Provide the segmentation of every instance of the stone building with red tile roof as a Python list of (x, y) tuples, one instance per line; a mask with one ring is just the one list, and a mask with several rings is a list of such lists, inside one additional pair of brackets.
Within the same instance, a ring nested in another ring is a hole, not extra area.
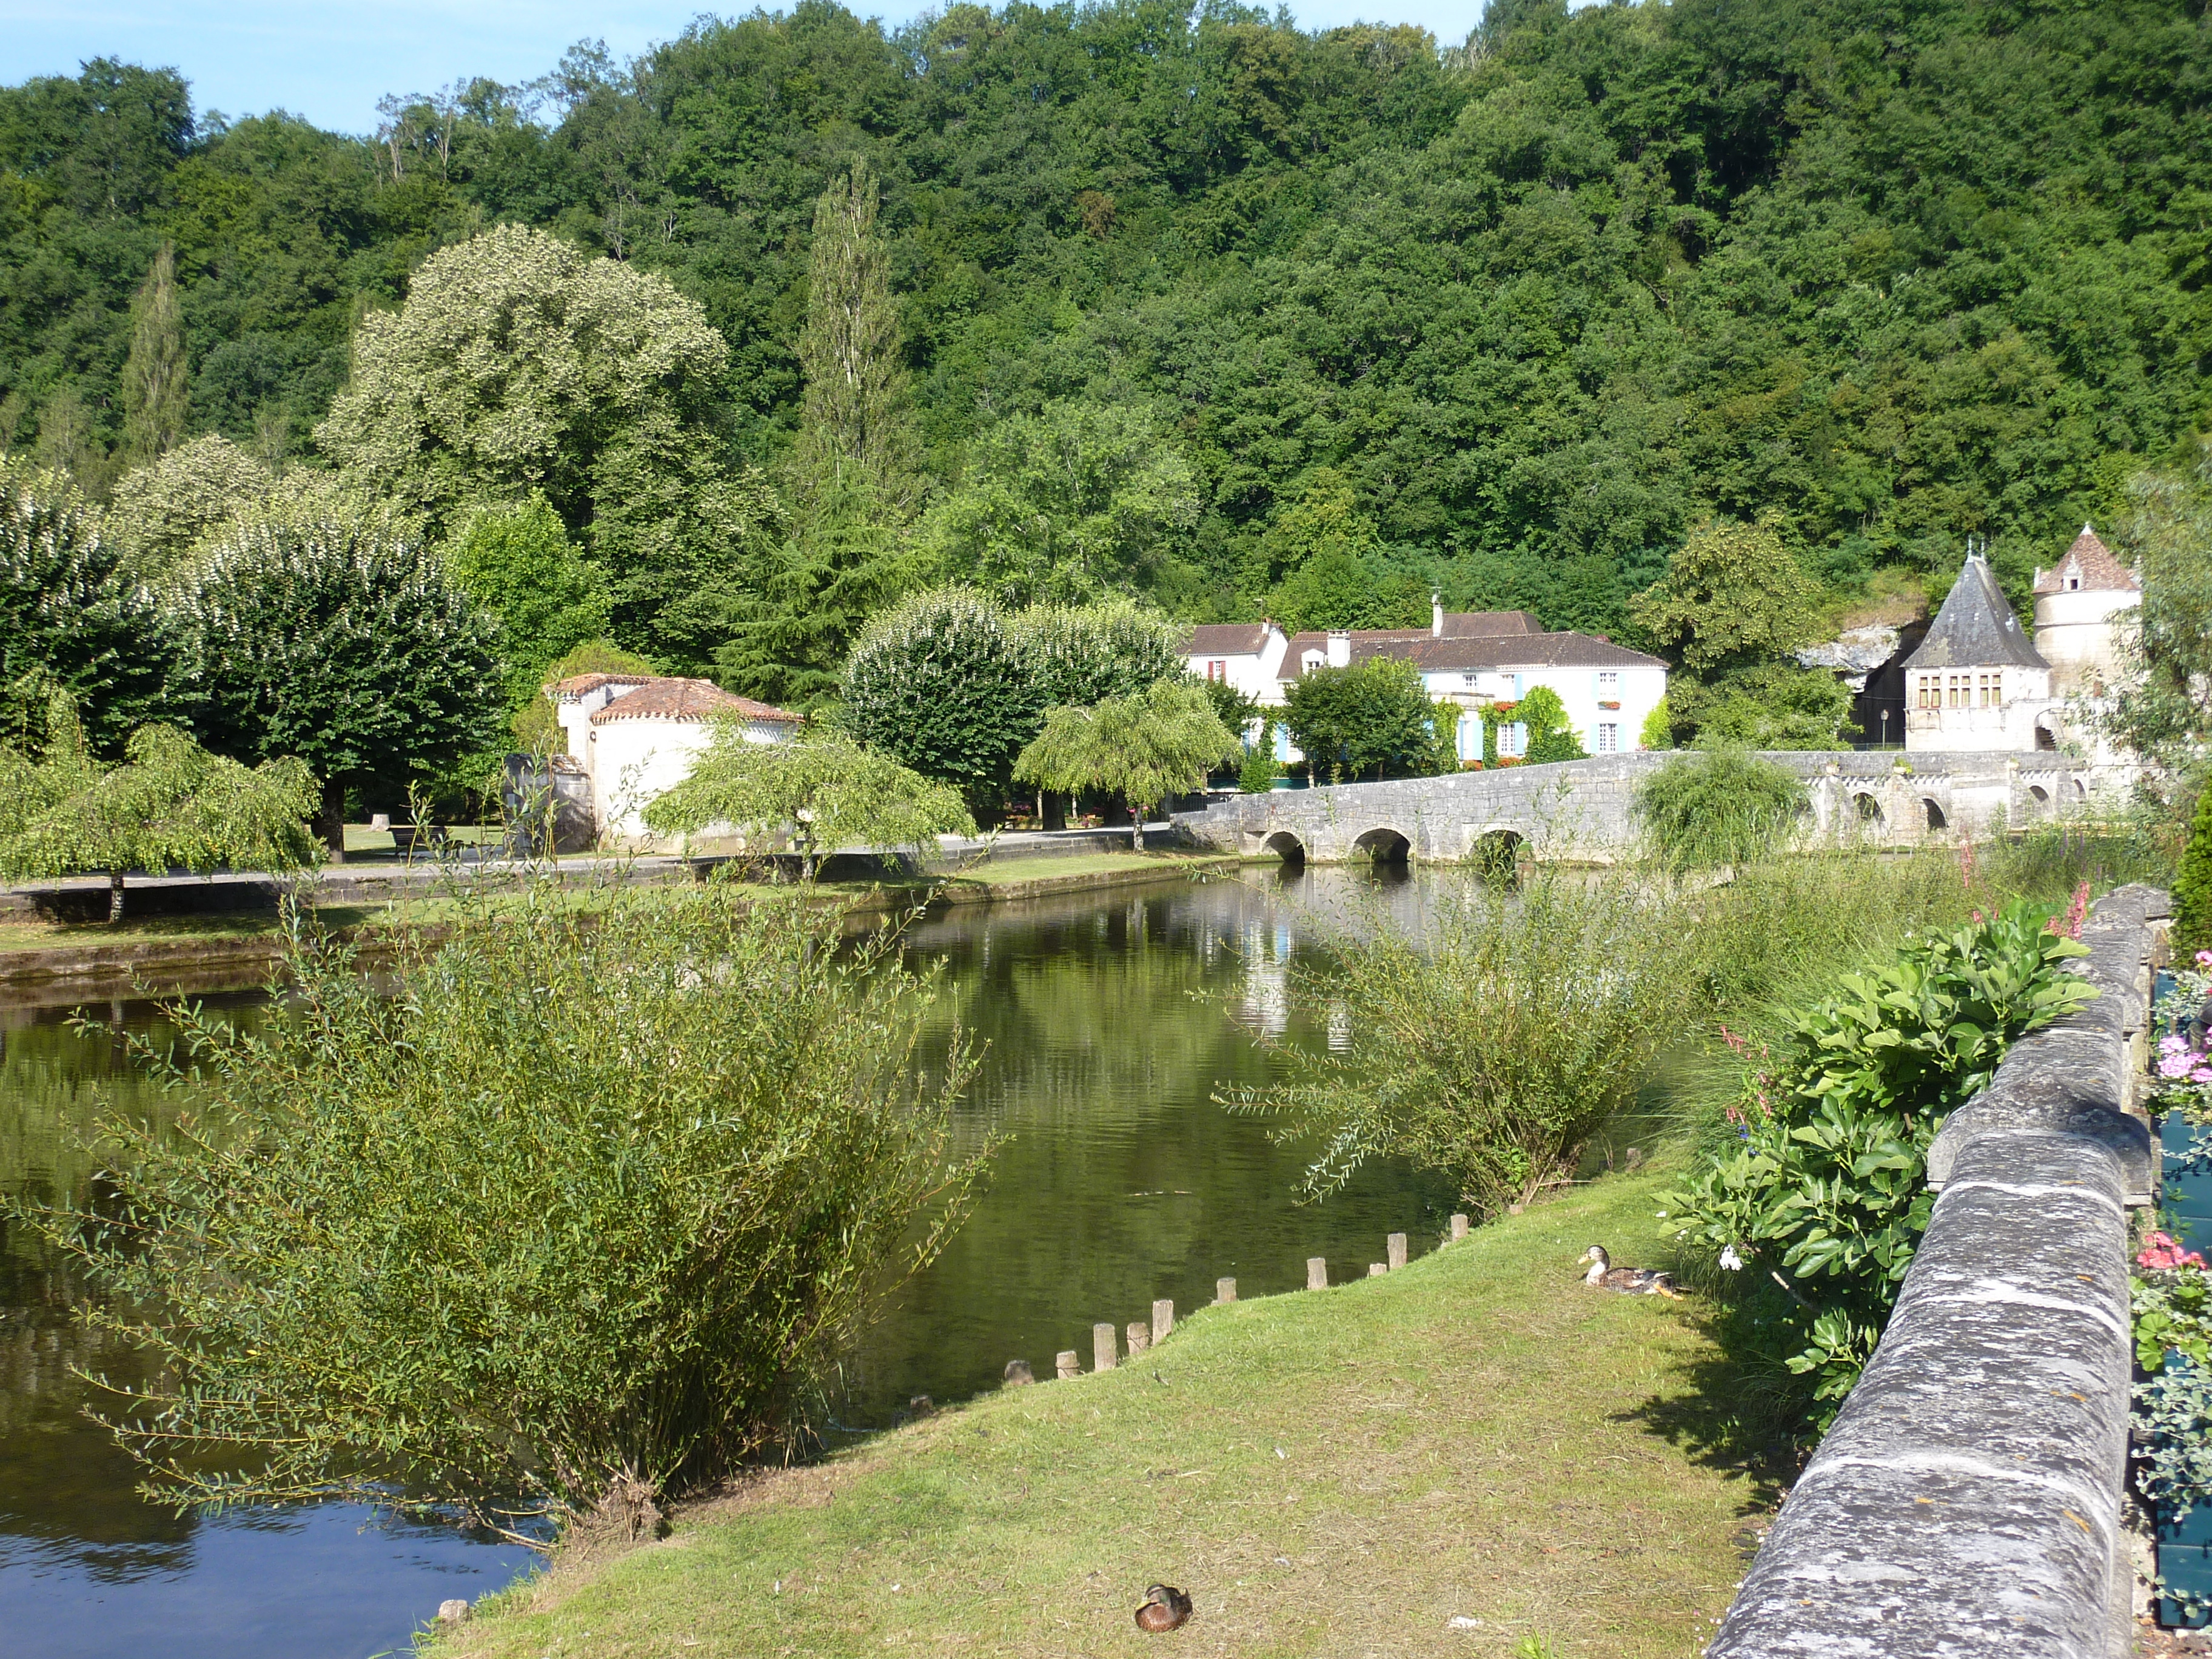
[(650, 675), (594, 673), (548, 685), (568, 755), (580, 764), (589, 782), (593, 823), (600, 838), (630, 839), (647, 833), (639, 814), (645, 803), (684, 780), (722, 722), (733, 722), (748, 740), (766, 744), (790, 741), (804, 722), (796, 714), (724, 690), (708, 680)]

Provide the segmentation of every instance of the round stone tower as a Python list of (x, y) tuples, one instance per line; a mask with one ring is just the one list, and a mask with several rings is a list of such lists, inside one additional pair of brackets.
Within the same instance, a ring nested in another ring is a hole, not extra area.
[(2054, 696), (2100, 696), (2116, 666), (2114, 615), (2140, 604), (2141, 588), (2136, 574), (2118, 561), (2087, 524), (2054, 569), (2036, 571), (2033, 585), (2035, 647), (2052, 669)]

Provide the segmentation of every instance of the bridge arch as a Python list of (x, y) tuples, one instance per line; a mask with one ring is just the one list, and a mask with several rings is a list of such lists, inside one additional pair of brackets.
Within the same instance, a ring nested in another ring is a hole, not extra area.
[(1930, 831), (1938, 831), (1948, 828), (1948, 817), (1940, 803), (1932, 796), (1920, 798), (1919, 804), (1922, 809), (1925, 829)]
[(1277, 830), (1266, 838), (1262, 849), (1277, 856), (1285, 868), (1299, 868), (1305, 863), (1307, 855), (1304, 845), (1297, 836), (1287, 830)]
[(1527, 839), (1517, 830), (1495, 826), (1474, 837), (1469, 843), (1466, 860), (1486, 879), (1510, 882), (1517, 878), (1519, 865), (1528, 846)]
[(2051, 802), (2049, 792), (2042, 785), (2030, 784), (2027, 787), (2029, 811), (2033, 817), (2039, 819), (2049, 816), (2051, 810)]
[(1388, 826), (1377, 826), (1363, 832), (1352, 842), (1353, 850), (1366, 856), (1372, 863), (1399, 865), (1408, 861), (1413, 848), (1410, 840), (1404, 833)]
[(1886, 818), (1878, 798), (1871, 790), (1853, 791), (1850, 797), (1858, 821), (1866, 827), (1878, 829), (1884, 825)]

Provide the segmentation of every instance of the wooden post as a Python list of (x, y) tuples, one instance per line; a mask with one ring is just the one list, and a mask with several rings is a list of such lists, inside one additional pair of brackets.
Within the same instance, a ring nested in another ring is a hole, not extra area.
[(1059, 1351), (1055, 1356), (1055, 1369), (1058, 1380), (1067, 1380), (1080, 1375), (1078, 1351)]
[(1031, 1366), (1026, 1359), (1018, 1358), (1008, 1361), (1004, 1372), (1004, 1386), (1010, 1387), (1032, 1384), (1035, 1380)]
[(1389, 1234), (1386, 1240), (1386, 1251), (1389, 1270), (1394, 1272), (1404, 1267), (1407, 1261), (1407, 1236), (1402, 1232)]
[(1389, 1271), (1385, 1263), (1370, 1263), (1368, 1270), (1370, 1277), (1383, 1276)]
[(1455, 1213), (1450, 1218), (1450, 1238), (1455, 1243), (1463, 1241), (1468, 1236), (1470, 1224), (1468, 1217), (1463, 1213)]
[(1154, 1345), (1163, 1342), (1171, 1332), (1174, 1325), (1174, 1302), (1170, 1299), (1155, 1299), (1152, 1308), (1151, 1340)]
[(1101, 1322), (1093, 1326), (1094, 1371), (1102, 1371), (1115, 1368), (1117, 1358), (1117, 1346), (1115, 1328), (1111, 1323)]
[(1233, 1276), (1217, 1279), (1216, 1305), (1234, 1303), (1237, 1299), (1237, 1281)]
[(1328, 1288), (1328, 1280), (1325, 1258), (1309, 1258), (1307, 1264), (1307, 1287), (1310, 1291)]

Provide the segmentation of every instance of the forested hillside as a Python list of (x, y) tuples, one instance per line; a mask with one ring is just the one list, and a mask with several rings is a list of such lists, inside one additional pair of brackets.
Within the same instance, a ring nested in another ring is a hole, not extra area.
[[(274, 466), (334, 465), (343, 434), (325, 427), (363, 314), (401, 306), (425, 257), (504, 221), (528, 224), (673, 283), (727, 343), (693, 361), (682, 429), (750, 503), (721, 516), (726, 564), (679, 623), (615, 593), (620, 642), (772, 695), (818, 675), (882, 593), (938, 575), (981, 579), (1018, 601), (1132, 588), (1195, 619), (1285, 611), (1359, 623), (1427, 601), (1531, 607), (1553, 625), (1628, 631), (1626, 605), (1705, 517), (1771, 518), (1816, 582), (1846, 590), (1882, 563), (1945, 572), (1972, 532), (2015, 574), (2116, 509), (2130, 474), (2176, 459), (2206, 419), (2212, 334), (2212, 32), (2197, 0), (1684, 0), (1565, 10), (1557, 0), (1498, 0), (1463, 47), (1383, 26), (1308, 33), (1235, 5), (969, 6), (890, 36), (834, 4), (805, 0), (792, 12), (702, 23), (629, 66), (580, 48), (542, 83), (395, 100), (379, 135), (331, 135), (283, 116), (202, 123), (174, 74), (109, 63), (0, 92), (0, 441), (64, 465), (100, 495), (148, 448), (127, 431), (125, 372), (160, 250), (173, 246), (188, 395), (182, 431), (222, 433)], [(887, 292), (876, 454), (857, 510), (803, 439), (825, 276), (817, 242), (836, 223), (852, 243), (851, 306)], [(587, 554), (607, 496), (553, 491), (553, 504)], [(881, 181), (878, 216), (823, 205), (859, 166)]]

